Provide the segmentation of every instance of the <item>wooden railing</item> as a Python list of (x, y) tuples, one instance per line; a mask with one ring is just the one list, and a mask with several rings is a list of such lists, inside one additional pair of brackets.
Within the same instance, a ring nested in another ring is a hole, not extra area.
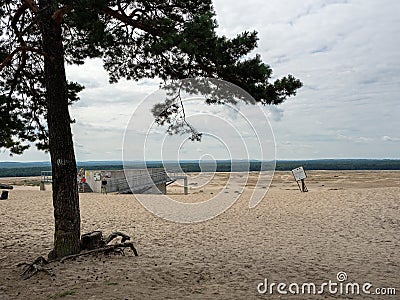
[(41, 182), (44, 183), (52, 183), (52, 171), (41, 171)]

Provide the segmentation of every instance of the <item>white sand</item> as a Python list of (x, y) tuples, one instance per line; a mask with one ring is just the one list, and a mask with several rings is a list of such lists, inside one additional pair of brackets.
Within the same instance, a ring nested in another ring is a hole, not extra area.
[[(266, 197), (255, 209), (248, 209), (248, 199), (254, 184), (250, 182), (238, 202), (230, 209), (218, 217), (207, 222), (185, 225), (164, 221), (148, 212), (130, 195), (115, 195), (81, 194), (82, 233), (101, 229), (106, 235), (117, 230), (130, 234), (140, 256), (135, 258), (128, 250), (126, 256), (96, 257), (87, 257), (61, 264), (53, 263), (54, 278), (42, 273), (26, 281), (21, 279), (16, 264), (22, 261), (31, 261), (39, 255), (47, 255), (52, 246), (53, 224), (51, 191), (40, 192), (37, 187), (17, 187), (11, 191), (9, 200), (0, 202), (0, 299), (46, 299), (59, 296), (63, 292), (73, 292), (64, 299), (190, 299), (331, 299), (332, 295), (299, 296), (258, 295), (256, 285), (267, 277), (270, 281), (292, 283), (334, 281), (339, 270), (346, 272), (350, 280), (356, 282), (370, 282), (376, 287), (395, 287), (400, 295), (400, 172), (309, 172), (308, 193), (300, 193), (289, 172), (278, 172)], [(188, 202), (204, 201), (222, 189), (228, 174), (217, 174), (211, 183), (200, 188), (191, 180), (190, 196), (183, 196), (181, 187), (168, 187), (171, 196), (178, 200)], [(359, 299), (387, 299), (374, 296), (355, 296)], [(399, 299), (399, 295), (386, 298)], [(346, 296), (336, 296), (340, 300)]]

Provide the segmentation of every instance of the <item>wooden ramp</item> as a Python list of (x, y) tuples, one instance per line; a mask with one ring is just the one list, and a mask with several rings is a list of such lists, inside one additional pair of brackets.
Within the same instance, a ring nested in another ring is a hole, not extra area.
[[(156, 193), (166, 193), (166, 186), (170, 185), (178, 180), (184, 180), (184, 195), (188, 194), (188, 177), (184, 172), (171, 170), (167, 171), (162, 168), (157, 169), (137, 169), (102, 171), (91, 171), (89, 170), (85, 172), (86, 180), (87, 178), (84, 191), (80, 185), (78, 190), (81, 192), (100, 192), (100, 187), (101, 181), (97, 179), (101, 178), (107, 174), (110, 176), (107, 180), (107, 192), (128, 193)], [(52, 175), (51, 171), (41, 171), (41, 179), (40, 190), (45, 190), (45, 183), (52, 183)]]
[[(120, 179), (112, 180), (112, 179), (108, 181), (107, 185), (114, 187), (116, 186), (117, 191), (122, 194), (127, 193), (135, 193), (139, 194), (144, 193), (156, 187), (158, 188), (164, 184), (167, 186), (171, 184), (180, 179), (184, 179), (184, 194), (188, 194), (187, 174), (180, 172), (182, 173), (174, 172), (168, 173), (164, 170), (158, 172), (154, 172), (150, 174), (146, 174), (127, 177)], [(163, 192), (161, 187), (159, 192)]]

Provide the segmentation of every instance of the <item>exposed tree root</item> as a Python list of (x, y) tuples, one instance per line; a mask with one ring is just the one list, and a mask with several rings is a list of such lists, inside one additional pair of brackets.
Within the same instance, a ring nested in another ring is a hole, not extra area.
[(89, 233), (82, 235), (81, 240), (81, 250), (92, 250), (96, 249), (103, 248), (115, 239), (119, 237), (121, 237), (121, 243), (124, 244), (125, 242), (130, 240), (130, 236), (127, 235), (121, 232), (114, 232), (109, 235), (106, 239), (103, 238), (102, 233), (101, 231), (94, 231)]
[(34, 275), (39, 272), (44, 272), (51, 276), (54, 276), (54, 273), (53, 273), (51, 268), (46, 267), (44, 266), (49, 264), (49, 263), (46, 259), (41, 256), (37, 257), (32, 263), (21, 263), (17, 265), (19, 267), (24, 266), (23, 271), (21, 274), (24, 280), (31, 278)]
[[(120, 232), (115, 232), (111, 234), (105, 239), (102, 238), (102, 231), (95, 231), (90, 233), (82, 235), (81, 242), (81, 251), (80, 253), (59, 258), (47, 260), (41, 256), (37, 258), (31, 263), (22, 263), (18, 264), (18, 267), (24, 266), (22, 276), (24, 280), (31, 278), (33, 276), (39, 272), (44, 272), (51, 276), (55, 276), (50, 267), (44, 267), (50, 263), (58, 261), (62, 263), (68, 260), (77, 258), (77, 257), (101, 253), (108, 255), (112, 253), (116, 254), (125, 255), (124, 250), (129, 247), (137, 257), (138, 253), (132, 242), (125, 242), (130, 240), (130, 236)], [(121, 237), (121, 243), (108, 244), (118, 237)]]
[(106, 246), (108, 244), (113, 240), (118, 237), (122, 237), (121, 243), (125, 243), (128, 240), (130, 240), (130, 236), (127, 235), (121, 232), (113, 232), (113, 233), (109, 235), (107, 239), (105, 241)]
[(121, 243), (110, 245), (108, 245), (102, 248), (95, 249), (80, 253), (72, 255), (66, 256), (59, 260), (62, 263), (67, 260), (76, 258), (82, 256), (84, 256), (92, 254), (103, 253), (105, 254), (116, 253), (124, 255), (124, 250), (129, 247), (134, 253), (135, 256), (139, 256), (138, 255), (137, 251), (134, 246), (131, 242), (127, 242), (125, 243)]

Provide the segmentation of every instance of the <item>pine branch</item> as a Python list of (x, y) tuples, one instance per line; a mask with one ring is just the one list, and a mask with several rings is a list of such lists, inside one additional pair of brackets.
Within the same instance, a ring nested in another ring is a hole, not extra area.
[(49, 58), (47, 54), (43, 51), (39, 49), (37, 49), (32, 47), (24, 46), (22, 47), (18, 47), (7, 56), (0, 65), (0, 72), (6, 66), (8, 62), (10, 62), (15, 55), (19, 52), (31, 52), (39, 54), (47, 58)]
[(52, 15), (52, 19), (54, 20), (56, 24), (61, 24), (63, 20), (65, 14), (69, 13), (74, 7), (72, 6), (74, 5), (66, 5), (59, 9)]

